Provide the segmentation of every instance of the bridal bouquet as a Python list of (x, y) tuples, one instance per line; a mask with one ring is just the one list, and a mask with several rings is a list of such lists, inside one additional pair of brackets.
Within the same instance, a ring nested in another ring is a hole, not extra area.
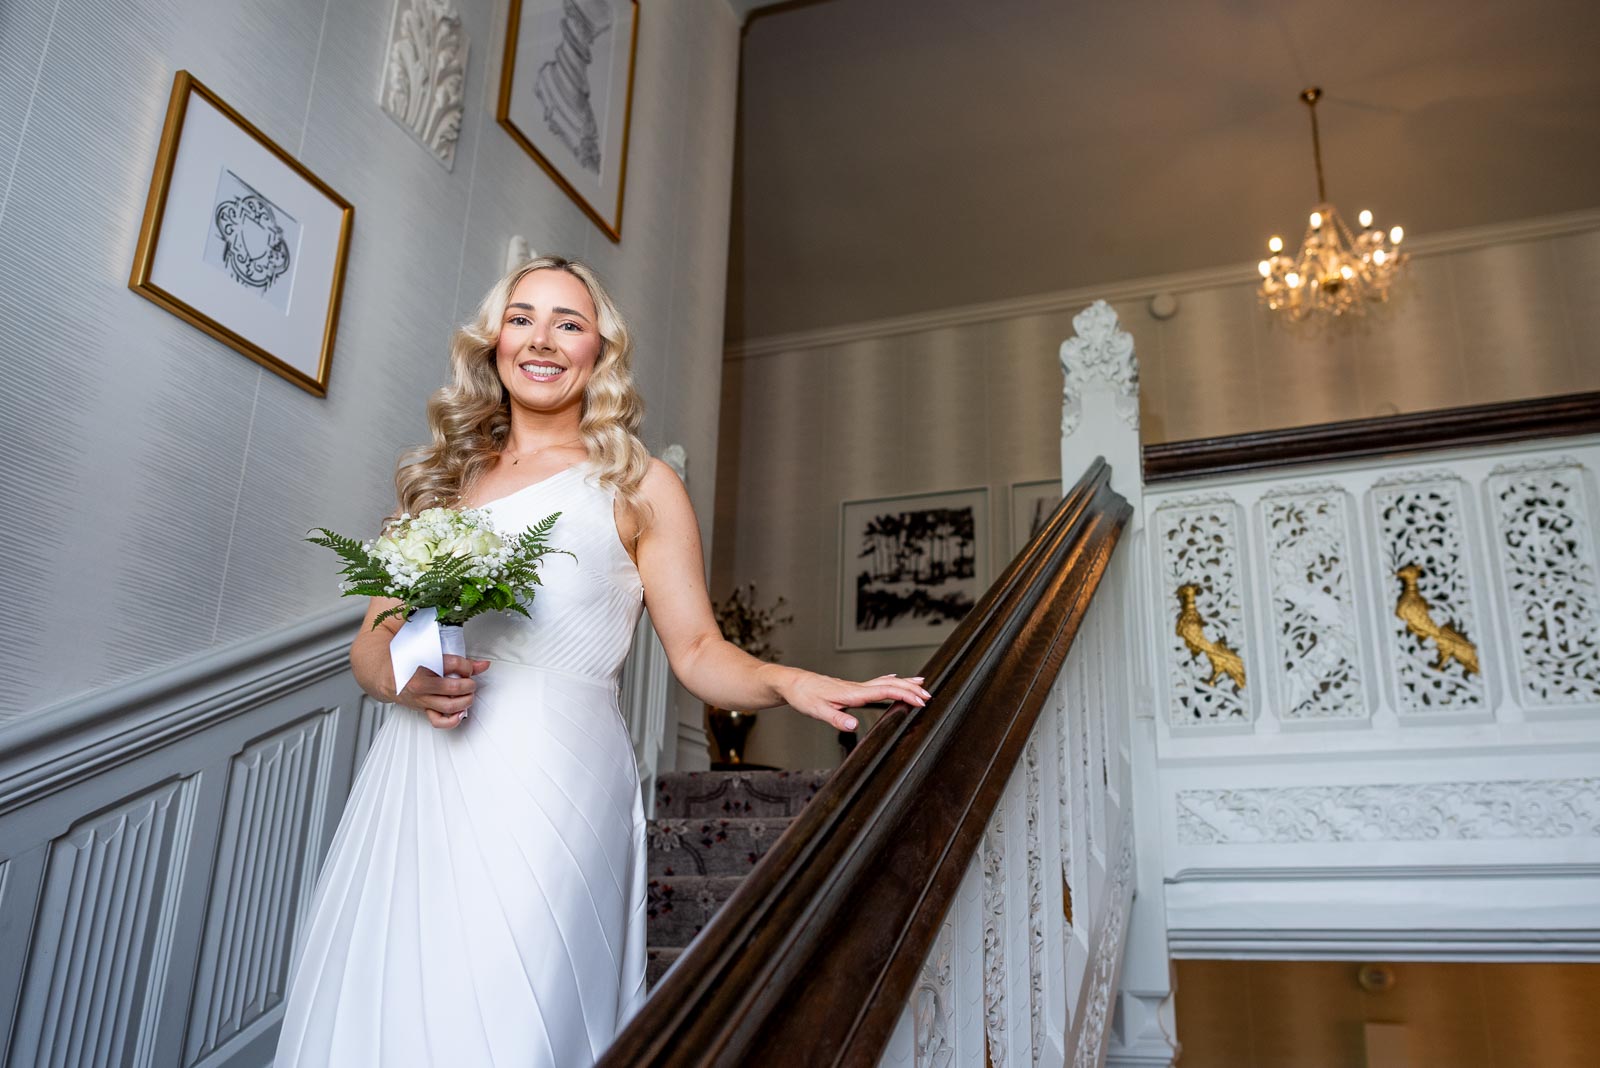
[(434, 507), (390, 521), (377, 539), (361, 542), (320, 527), (306, 540), (334, 551), (343, 561), (341, 591), (344, 596), (388, 597), (402, 602), (375, 617), (374, 626), (394, 615), (408, 618), (389, 646), (398, 693), (420, 665), (443, 675), (443, 655), (465, 655), (461, 625), (469, 618), (488, 611), (511, 611), (528, 616), (527, 605), (541, 581), (538, 571), (543, 557), (554, 553), (573, 554), (548, 546), (548, 534), (561, 513), (554, 513), (510, 540), (495, 531), (485, 510)]

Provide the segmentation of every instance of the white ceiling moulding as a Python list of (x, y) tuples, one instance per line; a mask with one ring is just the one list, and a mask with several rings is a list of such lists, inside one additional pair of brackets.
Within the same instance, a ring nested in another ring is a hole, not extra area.
[[(1174, 294), (1235, 284), (1256, 284), (1260, 279), (1255, 263), (1242, 264), (1140, 278), (1066, 290), (753, 339), (725, 347), (725, 359), (734, 360), (827, 347), (857, 341), (1054, 312), (1077, 311), (1098, 298), (1111, 302), (1147, 299), (1162, 292)], [(1600, 228), (1600, 208), (1577, 212), (1463, 229), (1407, 239), (1410, 256), (1419, 257), (1573, 234)]]

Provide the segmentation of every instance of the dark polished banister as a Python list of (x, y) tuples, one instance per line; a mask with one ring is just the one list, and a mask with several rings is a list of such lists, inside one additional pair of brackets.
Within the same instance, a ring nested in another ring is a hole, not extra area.
[(900, 703), (891, 707), (720, 910), (600, 1061), (598, 1066), (799, 1066), (876, 1064), (909, 996), (926, 955), (1089, 606), (1132, 509), (1109, 485), (1110, 468), (1098, 458), (1037, 533), (929, 661), (923, 672), (934, 698), (920, 711)]

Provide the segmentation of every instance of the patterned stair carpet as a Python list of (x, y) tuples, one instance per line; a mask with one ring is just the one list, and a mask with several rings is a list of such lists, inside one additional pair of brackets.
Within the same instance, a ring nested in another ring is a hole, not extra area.
[(751, 771), (747, 772), (665, 772), (656, 783), (655, 817), (648, 826), (649, 865), (647, 977), (652, 987), (792, 821), (828, 777), (827, 771)]

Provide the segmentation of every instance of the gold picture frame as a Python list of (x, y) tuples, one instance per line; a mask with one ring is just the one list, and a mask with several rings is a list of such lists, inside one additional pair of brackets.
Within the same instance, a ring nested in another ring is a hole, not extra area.
[(189, 73), (180, 69), (175, 76), (129, 279), (132, 290), (315, 396), (326, 397), (355, 207)]
[[(639, 27), (639, 0), (593, 0), (611, 5), (612, 22), (597, 30), (592, 22), (572, 23), (572, 12), (562, 13), (561, 0), (511, 0), (496, 113), (497, 121), (517, 143), (613, 242), (620, 242), (631, 125), (632, 97)], [(563, 119), (596, 118), (589, 103), (594, 87), (585, 79), (585, 93), (564, 98), (575, 102), (586, 113), (575, 117), (565, 108), (546, 107), (535, 97), (548, 87), (559, 92), (572, 86), (580, 75), (587, 79), (596, 56), (606, 61), (597, 82), (608, 92), (600, 111), (609, 117), (613, 98), (619, 87), (623, 97), (620, 132), (608, 123), (591, 137), (580, 137), (580, 145), (570, 143), (571, 130), (562, 131)], [(625, 73), (616, 68), (620, 51), (616, 11), (627, 10), (629, 25)], [(606, 34), (612, 34), (613, 46), (603, 52), (591, 47), (588, 57), (569, 47), (573, 38), (587, 35), (591, 46)], [(545, 59), (534, 74), (529, 71), (535, 47)], [(523, 83), (517, 81), (519, 53), (523, 53)], [(592, 160), (596, 165), (594, 175), (583, 174)], [(538, 40), (523, 40), (524, 32), (540, 35)], [(541, 117), (546, 129), (537, 127)]]

